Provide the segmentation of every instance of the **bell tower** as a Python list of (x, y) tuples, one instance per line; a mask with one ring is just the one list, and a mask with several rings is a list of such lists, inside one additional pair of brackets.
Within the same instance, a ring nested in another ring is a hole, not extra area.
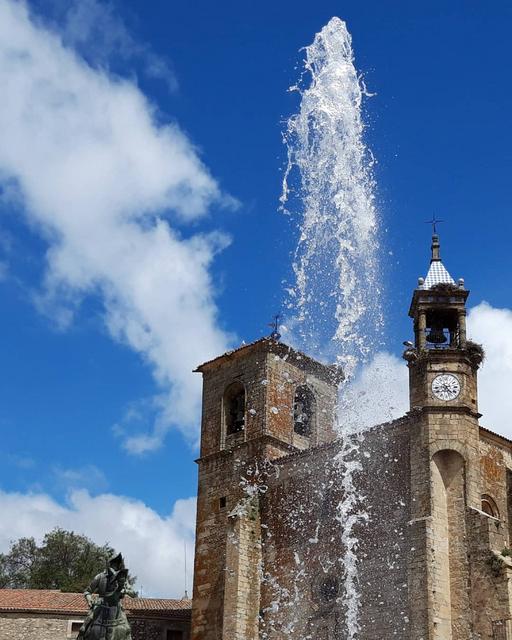
[(203, 379), (203, 392), (200, 458), (197, 462), (199, 467), (193, 604), (191, 640), (257, 640), (259, 636), (261, 549), (261, 538), (260, 495), (264, 494), (267, 474), (279, 472), (272, 466), (279, 458), (330, 442), (335, 436), (333, 428), (338, 386), (343, 374), (338, 367), (324, 365), (280, 342), (277, 330), (268, 338), (264, 338), (218, 357), (198, 367)]
[(466, 303), (469, 293), (462, 278), (455, 282), (441, 261), (439, 237), (435, 231), (432, 240), (430, 265), (426, 277), (421, 277), (413, 294), (409, 314), (414, 324), (414, 344), (408, 342), (403, 357), (408, 362), (410, 399), (411, 513), (412, 548), (410, 570), (412, 625), (413, 636), (432, 640), (465, 640), (473, 636), (474, 622), (471, 612), (471, 581), (469, 540), (471, 515), (481, 507), (481, 488), (477, 394), (477, 371), (483, 356), (482, 348), (466, 338)]
[(433, 234), (432, 239), (430, 266), (426, 278), (420, 277), (412, 298), (409, 314), (414, 323), (414, 349), (407, 349), (403, 356), (409, 361), (410, 378), (410, 408), (456, 408), (469, 412), (468, 415), (477, 415), (477, 370), (481, 360), (479, 346), (467, 341), (466, 330), (466, 303), (469, 293), (462, 278), (455, 282), (441, 261), (439, 235)]

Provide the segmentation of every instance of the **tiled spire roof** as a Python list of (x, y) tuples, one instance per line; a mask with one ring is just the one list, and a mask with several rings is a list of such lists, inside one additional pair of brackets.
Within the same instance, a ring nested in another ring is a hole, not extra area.
[(440, 260), (438, 261), (433, 261), (430, 266), (429, 270), (424, 282), (423, 287), (425, 289), (430, 289), (435, 285), (440, 283), (455, 284), (455, 282)]
[(440, 251), (439, 236), (435, 233), (432, 237), (432, 256), (430, 266), (426, 277), (420, 288), (425, 289), (429, 289), (438, 284), (455, 284), (455, 282), (443, 264), (440, 257)]

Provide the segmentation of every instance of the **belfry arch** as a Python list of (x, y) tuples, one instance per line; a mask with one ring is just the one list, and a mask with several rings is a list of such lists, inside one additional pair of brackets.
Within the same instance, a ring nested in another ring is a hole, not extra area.
[(315, 426), (316, 400), (314, 393), (308, 385), (303, 384), (298, 386), (295, 390), (293, 408), (294, 432), (304, 437), (310, 437), (314, 434)]

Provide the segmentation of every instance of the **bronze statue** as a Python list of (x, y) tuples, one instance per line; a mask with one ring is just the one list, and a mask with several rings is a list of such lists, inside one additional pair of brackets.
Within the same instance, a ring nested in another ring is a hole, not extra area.
[[(121, 602), (125, 595), (136, 595), (126, 584), (128, 572), (125, 566), (123, 556), (119, 554), (108, 561), (105, 571), (95, 576), (84, 595), (90, 608), (89, 612), (79, 632), (77, 640), (131, 640), (131, 630)], [(96, 599), (93, 594), (97, 594)]]

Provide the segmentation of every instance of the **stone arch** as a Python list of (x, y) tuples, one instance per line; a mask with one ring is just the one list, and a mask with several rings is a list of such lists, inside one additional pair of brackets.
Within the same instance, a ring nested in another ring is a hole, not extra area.
[(456, 477), (465, 472), (465, 458), (463, 453), (464, 449), (460, 444), (458, 447), (442, 448), (436, 451), (432, 456), (432, 461), (436, 466), (442, 478), (445, 488), (447, 489), (451, 487)]
[(458, 453), (465, 461), (467, 457), (466, 445), (457, 440), (445, 439), (438, 442), (439, 443), (434, 443), (430, 450), (431, 451), (432, 459), (438, 452), (447, 451), (452, 451)]
[(497, 519), (500, 519), (500, 513), (496, 502), (493, 497), (488, 494), (482, 494), (481, 499), (481, 510), (488, 515)]
[(293, 428), (295, 433), (301, 436), (310, 437), (313, 435), (316, 416), (316, 398), (312, 388), (305, 383), (296, 387), (294, 395), (293, 410)]
[(225, 388), (223, 396), (223, 431), (226, 437), (244, 431), (245, 427), (246, 401), (246, 392), (244, 384), (238, 380), (231, 383)]
[(454, 449), (441, 449), (432, 455), (431, 462), (432, 535), (434, 614), (438, 621), (436, 638), (442, 638), (448, 640), (467, 640), (471, 635), (471, 622), (466, 614), (471, 609), (468, 595), (469, 573), (466, 538), (466, 464), (464, 456)]

